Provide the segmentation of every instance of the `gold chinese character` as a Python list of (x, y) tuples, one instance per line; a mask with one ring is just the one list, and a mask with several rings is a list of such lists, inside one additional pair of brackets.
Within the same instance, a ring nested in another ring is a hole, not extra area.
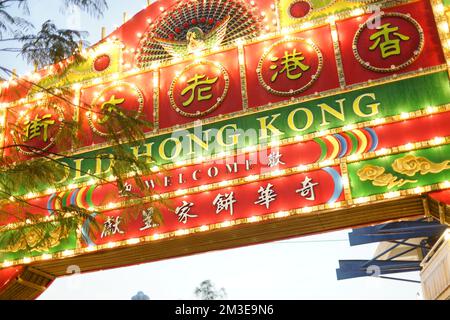
[[(197, 101), (202, 101), (211, 99), (213, 95), (212, 94), (202, 95), (212, 90), (212, 85), (216, 83), (218, 79), (218, 77), (210, 79), (204, 75), (200, 75), (196, 74), (193, 78), (187, 81), (188, 86), (181, 92), (181, 96), (185, 96), (188, 92), (192, 93), (187, 101), (183, 102), (183, 106), (186, 107), (190, 105), (194, 100), (195, 96), (196, 96)], [(198, 87), (205, 85), (205, 87)]]
[(34, 120), (28, 120), (24, 123), (25, 127), (24, 132), (25, 132), (23, 141), (25, 142), (40, 136), (43, 135), (42, 140), (47, 143), (48, 137), (47, 131), (49, 125), (53, 125), (55, 122), (54, 120), (50, 120), (52, 116), (51, 114), (46, 114), (40, 119), (38, 115), (36, 115)]
[[(381, 50), (381, 55), (383, 59), (393, 55), (399, 55), (401, 52), (400, 44), (400, 40), (406, 41), (410, 39), (410, 37), (397, 32), (400, 29), (397, 27), (391, 27), (391, 23), (387, 23), (377, 28), (379, 31), (371, 35), (369, 39), (376, 42), (368, 49), (372, 51), (379, 46)], [(397, 39), (390, 39), (390, 33), (397, 37)], [(382, 37), (384, 41), (382, 43)]]
[[(274, 73), (271, 79), (271, 82), (275, 82), (278, 76), (279, 75), (285, 72), (288, 79), (293, 80), (297, 80), (302, 76), (303, 72), (309, 70), (310, 67), (301, 62), (305, 60), (305, 58), (301, 52), (297, 52), (295, 48), (291, 53), (286, 50), (283, 58), (282, 58), (280, 63), (283, 67), (281, 70)], [(276, 70), (279, 66), (273, 63), (270, 67), (271, 70)], [(279, 57), (274, 57), (270, 60), (273, 62), (279, 61)], [(294, 73), (297, 69), (301, 69), (298, 73)]]
[(118, 105), (122, 104), (125, 100), (126, 99), (116, 99), (114, 94), (112, 96), (109, 101), (106, 102), (102, 104), (101, 109), (105, 114), (103, 118), (96, 121), (100, 124), (104, 124), (105, 123), (109, 120), (109, 116), (108, 113), (110, 114), (113, 112), (123, 115), (122, 110), (121, 112), (118, 106)]

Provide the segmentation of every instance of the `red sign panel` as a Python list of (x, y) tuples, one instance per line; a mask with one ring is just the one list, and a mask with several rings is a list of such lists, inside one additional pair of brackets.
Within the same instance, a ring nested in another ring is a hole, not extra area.
[(244, 218), (248, 218), (281, 211), (318, 205), (328, 203), (332, 203), (344, 200), (342, 185), (340, 181), (340, 169), (335, 167), (302, 174), (293, 175), (288, 178), (277, 178), (224, 189), (176, 198), (170, 201), (172, 209), (161, 208), (164, 219), (164, 225), (159, 226), (153, 223), (148, 216), (151, 212), (151, 206), (146, 210), (135, 220), (131, 220), (126, 224), (121, 222), (120, 214), (124, 213), (120, 209), (104, 213), (106, 217), (98, 220), (104, 227), (101, 233), (97, 234), (95, 243), (100, 244), (148, 235), (190, 228)]
[(384, 77), (390, 73), (407, 72), (445, 63), (440, 44), (439, 36), (436, 30), (432, 8), (428, 1), (420, 1), (389, 9), (385, 9), (381, 12), (336, 22), (345, 77), (347, 84), (353, 84)]
[(286, 97), (299, 97), (340, 87), (339, 83), (331, 33), (329, 25), (295, 34), (249, 45), (245, 47), (245, 57), (248, 97), (249, 107), (256, 107), (286, 100)]
[(197, 61), (192, 61), (160, 69), (160, 108), (159, 112), (164, 114), (159, 121), (160, 128), (172, 127), (172, 126), (191, 122), (195, 119), (202, 119), (238, 111), (242, 110), (241, 81), (238, 60), (238, 50), (235, 49), (212, 55)]
[[(138, 118), (152, 123), (154, 119), (153, 114), (153, 93), (154, 93), (152, 81), (153, 77), (152, 72), (132, 76), (120, 81), (107, 83), (99, 86), (87, 88), (82, 90), (80, 105), (80, 116), (81, 126), (83, 129), (80, 138), (82, 145), (86, 146), (103, 142), (113, 131), (117, 134), (120, 130), (115, 130), (116, 123), (112, 120), (117, 117), (108, 116), (109, 113), (121, 113), (129, 117)], [(153, 128), (146, 128), (144, 132), (150, 132)]]
[(185, 117), (194, 118), (205, 116), (215, 111), (221, 104), (227, 95), (229, 87), (229, 75), (227, 71), (221, 64), (208, 61), (199, 61), (189, 65), (173, 79), (169, 91), (170, 105), (177, 113)]
[(47, 156), (53, 153), (59, 152), (70, 147), (70, 145), (64, 144), (59, 139), (64, 126), (73, 120), (73, 107), (70, 103), (70, 97), (63, 99), (50, 97), (41, 101), (34, 102), (26, 105), (21, 105), (7, 109), (6, 121), (5, 146), (11, 146), (4, 149), (4, 156), (10, 156), (14, 161), (23, 160), (42, 155)]

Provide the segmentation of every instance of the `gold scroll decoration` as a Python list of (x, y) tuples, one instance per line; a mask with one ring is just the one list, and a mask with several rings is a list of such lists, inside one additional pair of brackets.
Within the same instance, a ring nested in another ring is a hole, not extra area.
[[(422, 175), (426, 175), (431, 173), (435, 174), (450, 169), (450, 160), (447, 160), (440, 163), (435, 163), (423, 157), (419, 157), (412, 155), (408, 155), (395, 160), (392, 165), (395, 172), (412, 177), (419, 173)], [(406, 180), (385, 172), (385, 168), (373, 165), (367, 165), (359, 170), (358, 170), (357, 174), (361, 181), (372, 181), (373, 186), (386, 187), (389, 189), (402, 186), (408, 183), (416, 183), (418, 180)]]
[(4, 247), (0, 248), (0, 252), (5, 253), (14, 253), (25, 250), (29, 251), (46, 252), (60, 244), (62, 239), (68, 238), (67, 237), (70, 229), (65, 226), (58, 226), (52, 230), (47, 232), (39, 228), (30, 228), (26, 230), (15, 231), (17, 232), (10, 240), (8, 245)]
[(440, 163), (434, 163), (427, 159), (423, 157), (419, 157), (412, 155), (408, 155), (394, 161), (392, 165), (393, 169), (397, 172), (411, 177), (419, 173), (422, 175), (425, 175), (431, 173), (439, 173), (448, 169), (450, 169), (450, 160), (444, 161)]
[(385, 173), (385, 168), (377, 166), (372, 165), (368, 165), (357, 171), (357, 173), (361, 181), (371, 181), (374, 186), (384, 187), (386, 186), (390, 189), (398, 186), (399, 187), (404, 185), (408, 183), (414, 183), (418, 180), (410, 180), (400, 179), (392, 174), (390, 173)]

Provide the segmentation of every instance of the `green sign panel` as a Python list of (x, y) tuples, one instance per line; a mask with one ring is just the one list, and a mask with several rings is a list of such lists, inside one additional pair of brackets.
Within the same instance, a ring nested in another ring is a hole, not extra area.
[(354, 198), (365, 197), (378, 194), (382, 194), (394, 191), (409, 189), (450, 181), (450, 145), (441, 146), (414, 151), (350, 164), (348, 166), (352, 195)]

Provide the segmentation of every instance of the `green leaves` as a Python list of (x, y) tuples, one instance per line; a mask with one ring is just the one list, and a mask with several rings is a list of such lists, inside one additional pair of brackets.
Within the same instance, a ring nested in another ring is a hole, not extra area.
[(79, 48), (79, 43), (87, 33), (68, 29), (57, 29), (56, 25), (49, 20), (42, 25), (41, 30), (35, 35), (27, 35), (20, 38), (19, 41), (23, 43), (21, 51), (22, 56), (30, 63), (34, 63), (39, 67), (50, 65), (63, 60), (72, 55)]
[(23, 196), (27, 193), (35, 193), (42, 189), (43, 186), (48, 186), (54, 184), (65, 176), (65, 168), (57, 162), (48, 161), (44, 158), (40, 158), (29, 162), (22, 162), (13, 164), (4, 159), (0, 160), (0, 199), (8, 199), (12, 196), (17, 197)]
[[(20, 17), (14, 16), (9, 12), (11, 6), (13, 5), (13, 1), (4, 0), (0, 0), (0, 40), (5, 40), (4, 37), (7, 36), (12, 36), (14, 37), (21, 33), (21, 31), (30, 29), (33, 25), (25, 19)], [(25, 5), (25, 1), (21, 0), (16, 1), (19, 7)]]
[[(41, 150), (37, 148), (27, 147), (36, 158), (20, 163), (16, 157), (0, 157), (0, 252), (45, 252), (61, 245), (61, 241), (76, 231), (86, 219), (91, 222), (91, 231), (99, 229), (98, 223), (91, 216), (92, 212), (84, 208), (74, 206), (64, 207), (62, 199), (56, 197), (54, 201), (59, 202), (58, 209), (52, 210), (51, 216), (47, 216), (47, 208), (39, 208), (26, 196), (32, 194), (36, 197), (45, 189), (58, 189), (60, 181), (64, 180), (68, 169), (78, 171), (62, 161), (63, 157), (76, 158), (54, 152)], [(80, 31), (67, 29), (60, 29), (50, 20), (46, 21), (35, 34), (28, 31), (34, 27), (23, 17), (16, 17), (10, 13), (17, 8), (22, 9), (24, 15), (30, 14), (29, 0), (0, 0), (0, 43), (7, 41), (20, 41), (22, 48), (0, 48), (4, 51), (19, 52), (29, 62), (41, 67), (62, 61), (74, 55), (88, 33)], [(104, 177), (83, 171), (101, 184), (112, 183), (117, 184), (119, 188), (123, 187), (126, 179), (134, 176), (137, 186), (144, 190), (145, 197), (130, 194), (134, 201), (135, 207), (123, 211), (124, 221), (136, 219), (140, 212), (149, 206), (143, 199), (151, 195), (140, 176), (150, 171), (147, 158), (143, 157), (137, 159), (129, 151), (129, 145), (144, 138), (144, 128), (152, 127), (151, 123), (140, 119), (139, 115), (108, 107), (100, 113), (109, 120), (105, 122), (108, 132), (105, 143), (113, 145), (112, 173), (118, 181), (111, 182)], [(55, 138), (58, 149), (66, 152), (78, 148), (81, 134), (79, 122), (64, 118), (62, 129)], [(50, 108), (57, 98), (56, 104), (64, 104), (70, 107), (89, 108), (89, 106), (73, 106), (73, 91), (61, 88), (43, 87), (36, 83), (31, 83), (33, 92), (42, 91), (49, 97), (42, 100), (43, 106)], [(74, 6), (94, 17), (100, 17), (108, 7), (106, 0), (60, 0), (61, 8)], [(163, 223), (159, 210), (155, 208), (155, 222)], [(81, 55), (75, 54), (74, 63), (83, 63)], [(14, 150), (19, 146), (12, 144), (4, 147), (2, 151), (6, 149)], [(0, 70), (10, 75), (11, 71), (0, 65)], [(12, 228), (4, 226), (12, 222), (20, 224)], [(5, 255), (0, 253), (0, 259)]]
[(64, 0), (64, 6), (68, 6), (72, 5), (77, 7), (95, 17), (99, 17), (103, 15), (103, 13), (108, 7), (106, 0)]
[[(30, 63), (35, 64), (39, 67), (56, 63), (61, 61), (72, 55), (78, 49), (80, 41), (84, 43), (83, 39), (87, 36), (87, 32), (68, 29), (58, 29), (56, 25), (49, 20), (45, 22), (37, 33), (27, 34), (29, 30), (34, 29), (33, 25), (24, 17), (17, 17), (11, 13), (16, 8), (22, 9), (25, 16), (31, 13), (28, 4), (29, 0), (0, 0), (0, 41), (18, 41), (23, 44), (22, 48), (18, 48), (0, 47), (0, 51), (11, 52), (18, 52)], [(100, 17), (108, 7), (106, 0), (61, 0), (61, 9), (73, 6), (95, 17)]]
[(199, 286), (195, 289), (194, 293), (199, 299), (204, 300), (218, 300), (226, 298), (226, 292), (224, 288), (217, 289), (213, 283), (209, 280), (206, 280), (201, 282)]
[[(15, 249), (26, 246), (26, 250), (39, 251), (46, 245), (50, 249), (50, 244), (57, 245), (53, 223), (59, 224), (63, 231), (74, 230), (76, 224), (80, 226), (86, 220), (90, 221), (90, 230), (99, 229), (95, 220), (90, 218), (92, 212), (84, 208), (75, 206), (65, 207), (62, 200), (57, 197), (53, 200), (60, 203), (52, 209), (52, 223), (42, 221), (47, 213), (47, 208), (36, 208), (27, 196), (31, 193), (36, 194), (31, 198), (35, 198), (46, 189), (58, 189), (69, 171), (78, 171), (83, 175), (87, 175), (100, 184), (116, 184), (121, 191), (124, 187), (127, 179), (132, 178), (142, 193), (138, 194), (128, 193), (127, 197), (132, 201), (133, 206), (123, 210), (121, 219), (125, 223), (137, 219), (142, 212), (153, 206), (151, 202), (152, 191), (144, 184), (142, 176), (151, 172), (150, 166), (151, 160), (146, 157), (136, 158), (128, 147), (145, 138), (144, 130), (153, 127), (151, 123), (140, 118), (140, 114), (130, 111), (105, 108), (105, 110), (98, 112), (98, 116), (108, 116), (108, 120), (105, 124), (106, 131), (105, 142), (111, 146), (112, 154), (104, 155), (111, 159), (111, 169), (106, 176), (89, 172), (85, 172), (73, 165), (69, 165), (64, 159), (78, 159), (76, 155), (72, 156), (28, 147), (36, 156), (33, 160), (19, 161), (13, 156), (0, 158), (0, 226), (14, 221), (22, 222), (27, 221), (27, 229), (19, 228), (12, 231), (3, 232), (0, 227), (0, 250), (4, 247)], [(60, 150), (67, 151), (77, 148), (77, 137), (83, 134), (78, 122), (65, 120), (63, 124), (63, 128), (56, 138), (56, 144)], [(67, 103), (72, 95), (70, 91), (49, 90), (52, 98), (42, 100), (43, 106), (46, 110), (58, 107), (58, 103)], [(154, 208), (154, 223), (163, 224), (163, 219), (159, 208)], [(12, 203), (16, 206), (14, 212), (4, 208)], [(33, 244), (28, 243), (28, 238), (24, 234), (33, 235)], [(19, 146), (13, 144), (5, 147), (13, 150)], [(117, 180), (112, 182), (108, 180), (110, 174)], [(98, 212), (97, 217), (103, 217), (102, 213)], [(22, 230), (33, 230), (32, 233)], [(58, 94), (57, 101), (53, 98)], [(66, 236), (61, 233), (61, 237)]]

